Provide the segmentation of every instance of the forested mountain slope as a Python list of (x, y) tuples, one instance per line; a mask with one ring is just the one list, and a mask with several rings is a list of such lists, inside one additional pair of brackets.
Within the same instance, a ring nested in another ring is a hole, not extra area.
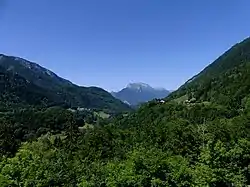
[[(15, 106), (18, 107), (23, 107), (29, 105), (40, 105), (42, 106), (48, 104), (48, 105), (53, 103), (54, 102), (53, 97), (49, 92), (46, 92), (46, 90), (33, 84), (17, 74), (12, 74), (14, 73), (7, 72), (0, 66), (0, 94), (1, 111), (5, 111)], [(50, 100), (46, 99), (48, 98), (52, 99)]]
[(130, 110), (129, 106), (119, 100), (114, 98), (111, 94), (100, 88), (94, 87), (83, 87), (75, 85), (69, 81), (59, 77), (54, 73), (36, 64), (20, 58), (2, 55), (0, 55), (0, 65), (2, 77), (1, 87), (2, 97), (4, 96), (4, 100), (0, 101), (10, 104), (18, 104), (18, 102), (23, 104), (49, 106), (54, 106), (58, 105), (66, 107), (82, 107), (102, 110), (106, 110), (108, 112), (119, 112), (126, 111)]
[(190, 100), (198, 102), (202, 102), (207, 101), (219, 104), (230, 106), (234, 108), (238, 108), (243, 107), (243, 102), (249, 99), (250, 83), (250, 38), (248, 38), (243, 41), (235, 45), (216, 60), (197, 75), (192, 78), (185, 83), (182, 87), (172, 94), (168, 99), (169, 100), (175, 99), (177, 101), (181, 101)]

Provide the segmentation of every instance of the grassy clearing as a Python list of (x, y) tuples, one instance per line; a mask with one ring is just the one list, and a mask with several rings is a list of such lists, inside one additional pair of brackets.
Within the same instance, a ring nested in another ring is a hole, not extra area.
[(106, 119), (110, 117), (110, 115), (102, 111), (98, 111), (100, 112), (94, 112), (95, 115), (104, 119)]

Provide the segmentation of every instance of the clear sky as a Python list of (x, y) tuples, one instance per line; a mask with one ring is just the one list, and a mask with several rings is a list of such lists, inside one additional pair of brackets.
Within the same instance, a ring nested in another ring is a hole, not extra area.
[(156, 87), (164, 87), (168, 89), (175, 89), (214, 60), (223, 52), (235, 43), (249, 36), (250, 30), (250, 13), (249, 9), (250, 5), (249, 0), (147, 0), (0, 0), (0, 53), (22, 57), (35, 62), (53, 71), (59, 75), (79, 85), (88, 86), (92, 85), (102, 87), (108, 90), (118, 90), (130, 82), (144, 82)]

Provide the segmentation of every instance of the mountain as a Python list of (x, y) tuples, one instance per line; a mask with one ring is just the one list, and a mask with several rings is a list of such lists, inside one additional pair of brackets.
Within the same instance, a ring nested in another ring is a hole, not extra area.
[[(58, 120), (59, 111), (51, 115), (43, 114), (38, 122), (39, 115), (35, 115), (34, 120), (38, 125), (43, 124), (46, 128), (57, 128), (63, 123), (71, 125), (64, 131), (68, 137), (61, 139), (61, 135), (55, 138), (47, 135), (35, 141), (24, 143), (17, 153), (15, 149), (15, 140), (12, 138), (25, 132), (25, 138), (31, 135), (26, 133), (29, 129), (30, 121), (26, 121), (29, 127), (24, 130), (19, 118), (26, 120), (30, 118), (29, 112), (25, 117), (22, 112), (14, 124), (13, 131), (5, 124), (0, 131), (0, 142), (5, 155), (13, 154), (14, 158), (0, 159), (0, 182), (6, 186), (14, 186), (19, 183), (21, 178), (21, 184), (33, 184), (29, 186), (161, 186), (177, 186), (184, 187), (189, 186), (230, 187), (234, 186), (241, 187), (250, 185), (250, 96), (250, 64), (250, 41), (247, 39), (233, 47), (214, 62), (167, 97), (165, 102), (154, 100), (145, 103), (136, 111), (127, 115), (119, 115), (109, 121), (98, 122), (98, 127), (90, 128), (83, 135), (74, 131), (74, 126), (68, 122), (67, 115), (63, 114)], [(151, 89), (147, 84), (131, 84), (127, 88), (139, 92)], [(39, 129), (35, 131), (37, 135), (45, 129)], [(62, 116), (67, 119), (59, 120)]]
[(127, 87), (118, 92), (112, 92), (112, 95), (124, 102), (130, 105), (134, 106), (157, 98), (158, 99), (166, 97), (170, 92), (167, 90), (163, 88), (154, 88), (147, 84), (143, 83), (131, 83), (127, 85)]
[(46, 106), (57, 105), (62, 105), (68, 107), (80, 107), (104, 110), (111, 112), (118, 112), (130, 110), (130, 107), (112, 96), (111, 94), (100, 88), (96, 87), (86, 87), (78, 86), (60, 77), (51, 71), (37, 64), (18, 57), (8, 56), (0, 54), (0, 63), (1, 83), (0, 81), (1, 102), (7, 105), (19, 105), (17, 104)]
[(187, 101), (204, 102), (210, 102), (233, 107), (234, 108), (242, 108), (245, 102), (250, 99), (249, 95), (250, 91), (250, 37), (241, 42), (236, 44), (198, 74), (193, 77), (189, 80), (175, 92), (173, 92), (166, 100), (174, 100), (183, 102)]
[[(230, 187), (234, 186), (241, 187), (250, 185), (250, 68), (250, 38), (238, 43), (198, 74), (189, 80), (176, 91), (170, 94), (165, 100), (153, 100), (145, 103), (136, 111), (127, 115), (118, 115), (106, 121), (98, 121), (98, 127), (85, 127), (83, 136), (72, 121), (74, 116), (56, 109), (36, 113), (32, 115), (32, 112), (15, 114), (11, 113), (9, 118), (0, 118), (0, 140), (1, 148), (0, 155), (7, 155), (9, 159), (0, 159), (0, 185), (5, 186), (14, 186), (20, 183), (21, 177), (21, 184), (33, 184), (30, 186), (101, 186), (151, 186), (191, 186)], [(38, 88), (37, 98), (43, 92), (42, 88), (26, 80), (18, 75), (10, 77), (6, 74), (6, 83), (9, 77), (14, 85), (15, 91), (29, 91), (23, 86)], [(21, 145), (21, 149), (17, 150), (20, 140), (31, 138), (47, 131), (55, 130), (56, 136), (47, 135)], [(140, 91), (145, 90), (151, 90), (150, 86), (143, 84), (130, 84), (127, 89)], [(84, 119), (77, 120), (81, 126)], [(57, 134), (63, 130), (63, 136)], [(34, 129), (29, 124), (36, 124)], [(11, 85), (4, 88), (10, 90)]]

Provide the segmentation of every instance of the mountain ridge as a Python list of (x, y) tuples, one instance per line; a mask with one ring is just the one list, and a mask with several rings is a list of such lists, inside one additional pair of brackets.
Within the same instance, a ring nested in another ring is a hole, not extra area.
[[(114, 112), (118, 112), (130, 110), (130, 107), (125, 104), (119, 100), (115, 98), (109, 93), (103, 89), (98, 87), (88, 87), (78, 86), (67, 80), (60, 77), (53, 72), (43, 67), (36, 63), (17, 57), (4, 55), (0, 54), (0, 65), (2, 72), (8, 79), (5, 80), (12, 80), (17, 75), (23, 79), (27, 80), (26, 89), (33, 88), (29, 90), (30, 92), (34, 91), (33, 86), (34, 86), (39, 90), (41, 95), (49, 101), (55, 105), (65, 105), (69, 107), (82, 107), (105, 110)], [(4, 90), (10, 93), (5, 94), (16, 94), (8, 90)], [(8, 101), (12, 102), (10, 97)], [(11, 82), (7, 83), (11, 85)]]

